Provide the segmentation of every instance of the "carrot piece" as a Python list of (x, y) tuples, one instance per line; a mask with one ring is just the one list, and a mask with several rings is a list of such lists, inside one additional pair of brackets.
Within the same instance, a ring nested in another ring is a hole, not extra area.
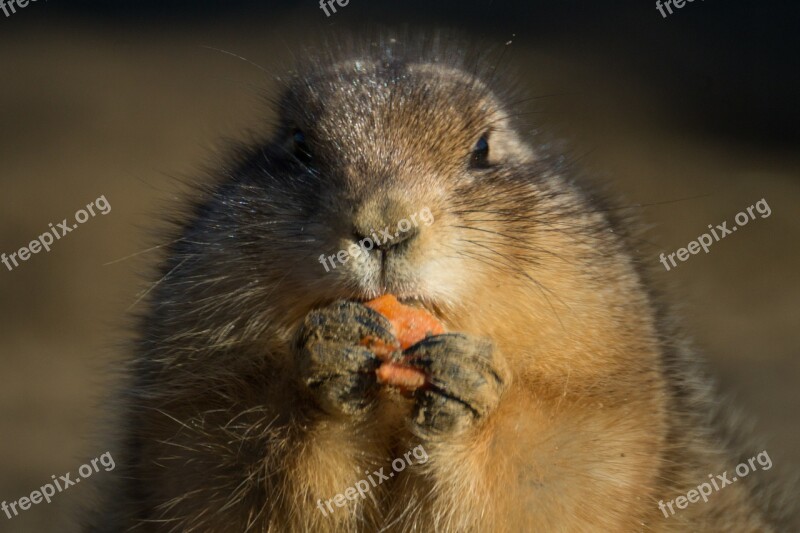
[(399, 342), (395, 341), (394, 344), (390, 344), (380, 339), (368, 336), (360, 340), (359, 345), (367, 348), (372, 352), (380, 359), (385, 361), (388, 360), (393, 352), (400, 350)]
[(407, 392), (412, 392), (424, 385), (426, 381), (426, 377), (424, 373), (417, 369), (408, 367), (392, 362), (385, 362), (376, 370), (377, 374), (378, 382), (384, 384), (396, 387), (402, 391)]
[(391, 333), (397, 340), (397, 344), (391, 345), (383, 341), (369, 337), (362, 339), (360, 344), (369, 348), (383, 362), (376, 371), (377, 378), (379, 383), (397, 388), (404, 394), (412, 393), (426, 384), (426, 376), (423, 371), (407, 366), (403, 362), (392, 358), (392, 354), (400, 350), (405, 350), (420, 341), (427, 337), (444, 333), (445, 329), (437, 319), (425, 310), (403, 305), (393, 295), (387, 294), (363, 304), (387, 318), (391, 325)]
[(388, 318), (393, 328), (392, 332), (399, 341), (401, 349), (406, 349), (429, 336), (445, 333), (444, 327), (436, 318), (425, 310), (403, 305), (393, 295), (387, 294), (363, 304)]

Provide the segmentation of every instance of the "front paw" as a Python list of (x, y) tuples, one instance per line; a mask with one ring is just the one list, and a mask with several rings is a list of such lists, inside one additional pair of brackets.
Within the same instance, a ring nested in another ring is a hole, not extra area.
[(494, 410), (510, 380), (510, 374), (504, 360), (497, 355), (490, 341), (455, 333), (451, 333), (426, 338), (403, 353), (407, 365), (422, 370), (427, 376), (427, 385), (415, 392), (416, 403), (411, 422), (413, 431), (421, 437), (431, 439), (461, 433), (474, 425)]
[(332, 414), (356, 415), (369, 410), (378, 394), (379, 387), (377, 383), (375, 371), (382, 361), (365, 344), (364, 338), (390, 346), (398, 344), (390, 332), (391, 324), (377, 312), (355, 302), (339, 301), (327, 307), (310, 312), (305, 319), (298, 337), (299, 362), (302, 385), (307, 388), (323, 411)]

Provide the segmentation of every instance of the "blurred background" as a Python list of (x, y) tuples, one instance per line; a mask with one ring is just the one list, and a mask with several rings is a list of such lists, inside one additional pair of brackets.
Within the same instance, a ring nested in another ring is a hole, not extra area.
[[(327, 18), (316, 1), (83, 1), (35, 1), (0, 20), (0, 252), (10, 254), (103, 194), (112, 211), (95, 217), (12, 271), (0, 267), (0, 500), (13, 501), (109, 450), (100, 437), (103, 397), (113, 385), (112, 372), (124, 355), (119, 346), (129, 337), (127, 317), (145, 287), (143, 276), (159, 254), (141, 252), (154, 244), (148, 233), (180, 198), (179, 181), (198, 177), (225, 140), (264, 126), (269, 117), (260, 100), (292, 58), (318, 46), (318, 39), (364, 28), (450, 28), (482, 44), (539, 99), (530, 102), (529, 127), (568, 141), (568, 156), (619, 195), (618, 205), (633, 206), (647, 224), (653, 275), (680, 310), (684, 326), (705, 353), (720, 385), (750, 416), (774, 463), (773, 471), (792, 478), (800, 468), (799, 411), (800, 341), (800, 207), (798, 12), (792, 2), (694, 1), (664, 19), (653, 2), (499, 1), (384, 2), (353, 0)], [(88, 480), (10, 520), (0, 513), (0, 532), (75, 532), (71, 514), (90, 489)], [(658, 252), (673, 252), (717, 224), (764, 198), (773, 211), (667, 273), (658, 262)]]

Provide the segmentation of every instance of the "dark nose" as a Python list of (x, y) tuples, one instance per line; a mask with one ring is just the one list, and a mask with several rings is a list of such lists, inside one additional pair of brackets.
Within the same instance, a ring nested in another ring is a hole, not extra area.
[(376, 249), (387, 251), (401, 244), (407, 244), (419, 235), (418, 223), (412, 223), (412, 216), (416, 216), (416, 211), (408, 202), (401, 199), (387, 198), (375, 198), (361, 204), (354, 214), (353, 223), (353, 236), (358, 241), (370, 239)]

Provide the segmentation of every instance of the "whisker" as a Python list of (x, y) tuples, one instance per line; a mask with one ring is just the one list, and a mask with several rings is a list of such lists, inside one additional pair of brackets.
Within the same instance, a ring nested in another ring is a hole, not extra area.
[(155, 288), (164, 281), (187, 261), (194, 256), (188, 256), (179, 263), (168, 272), (161, 278), (155, 282), (128, 307), (125, 311), (130, 311), (134, 307)]
[(225, 54), (236, 58), (241, 60), (254, 66), (266, 74), (272, 77), (272, 73), (264, 67), (240, 55), (233, 52), (218, 48), (206, 45), (200, 45), (204, 48)]

